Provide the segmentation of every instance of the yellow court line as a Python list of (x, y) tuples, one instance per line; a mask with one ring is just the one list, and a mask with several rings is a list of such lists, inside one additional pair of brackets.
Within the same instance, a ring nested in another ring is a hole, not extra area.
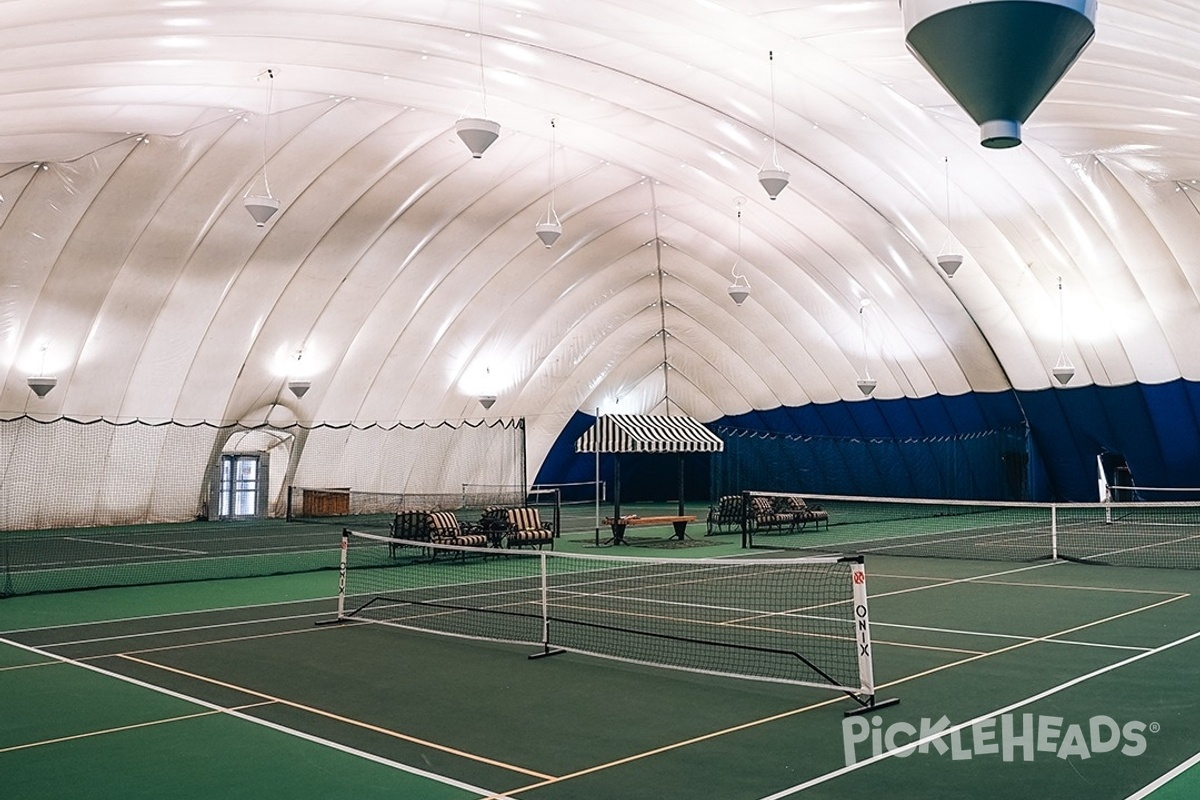
[(554, 776), (495, 760), (361, 721), (267, 694), (216, 679), (135, 657), (129, 654), (118, 654), (120, 658), (224, 688), (236, 691), (366, 730), (433, 749), (483, 764), (545, 780), (553, 780)]
[(760, 719), (751, 721), (639, 753), (634, 754), (609, 762), (593, 766), (565, 775), (550, 778), (544, 781), (508, 791), (501, 795), (488, 795), (482, 800), (497, 800), (559, 783), (677, 749), (786, 718), (841, 702), (847, 698), (841, 697), (834, 697), (827, 700)]
[[(579, 771), (508, 791), (505, 795), (511, 796), (626, 764), (701, 742), (784, 719), (844, 701), (846, 697), (835, 697), (828, 700), (709, 733), (590, 767)], [(1041, 642), (1046, 642), (1055, 638), (1168, 604), (1189, 596), (1179, 595), (1159, 602), (1054, 633), (1024, 641), (996, 650), (987, 652), (911, 675), (877, 686), (876, 691), (897, 686), (956, 666), (960, 666)], [(491, 795), (483, 800), (496, 800), (504, 795)]]
[[(0, 748), (1, 754), (49, 745), (85, 739), (98, 736), (150, 727), (170, 723), (184, 721), (223, 714), (224, 710), (210, 710), (192, 714), (109, 728), (18, 745)], [(265, 702), (233, 707), (227, 710), (242, 711), (246, 709), (271, 704)]]

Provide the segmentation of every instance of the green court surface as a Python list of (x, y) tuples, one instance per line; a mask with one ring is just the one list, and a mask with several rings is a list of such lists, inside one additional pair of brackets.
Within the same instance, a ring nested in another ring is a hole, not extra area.
[[(336, 571), (9, 597), (0, 601), (0, 772), (5, 798), (282, 797), (518, 798), (525, 800), (844, 798), (1031, 797), (1176, 800), (1197, 795), (1200, 730), (1193, 669), (1200, 657), (1200, 572), (1041, 562), (1032, 564), (870, 556), (866, 560), (878, 695), (901, 703), (857, 718), (844, 718), (852, 701), (833, 691), (664, 669), (573, 654), (529, 661), (530, 648), (424, 634), (376, 624), (316, 625), (335, 616)], [(621, 555), (728, 556), (741, 554), (733, 537), (704, 537), (701, 519), (691, 540), (669, 541), (670, 528), (643, 528)], [(560, 538), (558, 549), (610, 553), (595, 546), (594, 531), (579, 531)]]

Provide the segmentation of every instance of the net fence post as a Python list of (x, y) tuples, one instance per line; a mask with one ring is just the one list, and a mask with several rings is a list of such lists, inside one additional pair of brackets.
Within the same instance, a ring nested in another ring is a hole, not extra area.
[(322, 626), (347, 622), (349, 618), (345, 615), (345, 601), (347, 589), (348, 555), (351, 530), (344, 528), (342, 532), (341, 539), (339, 562), (339, 582), (337, 598), (337, 609), (335, 619), (319, 620), (313, 623), (318, 626)]
[(740, 521), (742, 537), (742, 548), (747, 549), (751, 547), (750, 532), (747, 519), (750, 505), (750, 493), (746, 491), (741, 492), (740, 516)]
[(542, 631), (542, 650), (536, 653), (530, 654), (527, 658), (532, 660), (565, 652), (561, 649), (552, 649), (550, 645), (550, 623), (548, 605), (548, 553), (538, 551), (538, 567), (540, 582), (540, 596), (539, 603), (541, 615)]
[(339, 584), (337, 608), (337, 618), (339, 621), (345, 619), (345, 602), (347, 582), (347, 571), (350, 531), (343, 528), (340, 550), (339, 575)]
[(293, 485), (289, 484), (287, 488), (286, 501), (285, 519), (288, 523), (293, 521)]
[(873, 656), (869, 621), (867, 579), (864, 556), (858, 555), (844, 559), (850, 561), (850, 576), (852, 587), (852, 603), (855, 647), (857, 654), (860, 685), (858, 692), (850, 695), (860, 706), (844, 712), (844, 716), (854, 716), (889, 706), (898, 704), (899, 700), (895, 698), (881, 701), (876, 699), (876, 689), (873, 671)]
[(1058, 560), (1059, 556), (1058, 551), (1058, 539), (1057, 516), (1057, 504), (1051, 504), (1050, 512), (1051, 514), (1051, 560)]

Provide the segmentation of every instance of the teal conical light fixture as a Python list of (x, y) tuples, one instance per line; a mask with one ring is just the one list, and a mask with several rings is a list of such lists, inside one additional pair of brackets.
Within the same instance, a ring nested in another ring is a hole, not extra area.
[(901, 0), (908, 48), (980, 127), (982, 145), (991, 148), (1014, 147), (1022, 142), (1022, 125), (1095, 37), (1096, 0)]

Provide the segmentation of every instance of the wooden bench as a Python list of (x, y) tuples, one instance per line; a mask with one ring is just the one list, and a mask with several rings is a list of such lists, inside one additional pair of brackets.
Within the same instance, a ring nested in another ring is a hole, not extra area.
[(674, 528), (674, 533), (671, 538), (683, 540), (685, 536), (686, 525), (697, 520), (696, 516), (650, 516), (644, 517), (632, 515), (615, 518), (611, 517), (605, 518), (604, 523), (610, 526), (613, 534), (612, 543), (616, 545), (627, 544), (624, 539), (624, 534), (627, 527), (671, 524)]

